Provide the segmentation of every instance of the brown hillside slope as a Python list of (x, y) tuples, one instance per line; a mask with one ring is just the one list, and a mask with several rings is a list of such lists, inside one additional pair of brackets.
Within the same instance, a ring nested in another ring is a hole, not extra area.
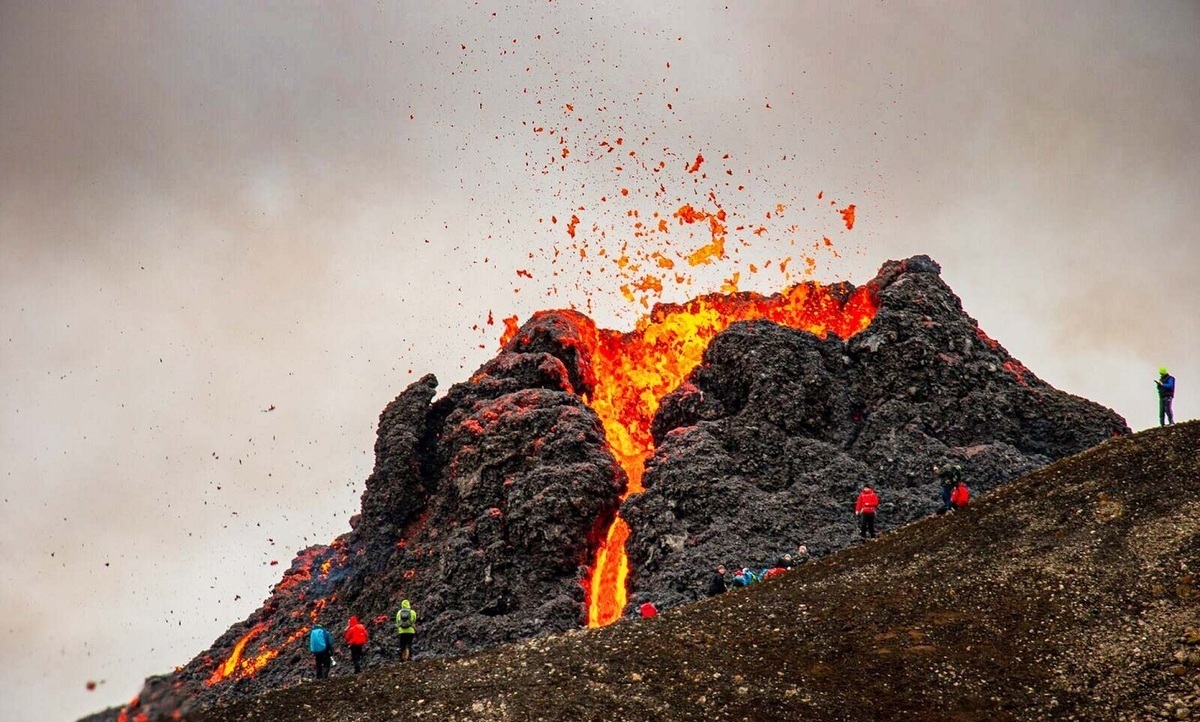
[(470, 720), (872, 720), (1129, 720), (1200, 717), (1200, 422), (1115, 439), (1020, 479), (953, 515), (921, 521), (763, 584), (669, 611), (656, 620), (625, 621), (604, 629), (536, 639), (458, 659), (437, 659), (287, 689), (193, 717), (198, 722), (224, 722), (243, 719), (336, 721), (407, 719)]

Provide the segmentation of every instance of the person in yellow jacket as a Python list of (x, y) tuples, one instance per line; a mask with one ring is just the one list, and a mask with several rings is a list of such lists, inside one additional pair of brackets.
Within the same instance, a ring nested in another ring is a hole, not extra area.
[(396, 616), (396, 622), (397, 630), (400, 636), (401, 650), (401, 661), (409, 661), (416, 630), (415, 626), (417, 619), (417, 612), (412, 608), (409, 600), (403, 600)]

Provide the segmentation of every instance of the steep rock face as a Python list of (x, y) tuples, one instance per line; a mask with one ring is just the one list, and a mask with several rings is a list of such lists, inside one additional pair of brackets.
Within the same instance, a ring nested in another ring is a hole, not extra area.
[(578, 366), (581, 353), (561, 315), (540, 314), (494, 359), (434, 403), (437, 381), (431, 374), (415, 382), (384, 409), (379, 421), (375, 466), (362, 497), (362, 512), (351, 520), (352, 530), (329, 545), (314, 546), (301, 552), (260, 609), (220, 637), (212, 648), (172, 674), (149, 678), (137, 700), (122, 711), (128, 719), (160, 719), (296, 683), (312, 675), (306, 635), (313, 622), (321, 622), (339, 641), (347, 617), (357, 614), (370, 630), (367, 663), (398, 658), (393, 616), (404, 598), (419, 611), (417, 653), (418, 657), (467, 651), (539, 633), (577, 628), (584, 618), (583, 582), (591, 551), (616, 511), (626, 479), (607, 450), (601, 423), (574, 390), (587, 387), (590, 365)]
[(715, 565), (763, 569), (804, 542), (815, 555), (838, 550), (858, 541), (852, 504), (862, 486), (871, 485), (881, 496), (878, 526), (884, 531), (933, 513), (940, 505), (940, 490), (933, 467), (950, 462), (960, 465), (973, 493), (987, 492), (1004, 482), (1129, 430), (1122, 419), (1109, 409), (1051, 388), (981, 331), (940, 277), (940, 267), (925, 256), (885, 265), (874, 281), (880, 306), (869, 328), (846, 341), (831, 335), (825, 339), (763, 321), (737, 323), (715, 339), (686, 383), (662, 401), (653, 426), (657, 450), (646, 465), (646, 492), (625, 502), (620, 512), (630, 525), (631, 591), (664, 607), (700, 598)]

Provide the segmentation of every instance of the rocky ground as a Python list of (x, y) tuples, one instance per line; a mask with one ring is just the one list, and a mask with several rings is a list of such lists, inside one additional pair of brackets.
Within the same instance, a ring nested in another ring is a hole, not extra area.
[(297, 686), (187, 717), (194, 722), (261, 720), (751, 720), (1125, 720), (1188, 719), (1200, 716), (1200, 423), (1193, 422), (1114, 439), (1006, 485), (959, 512), (915, 522), (770, 581), (668, 611), (655, 620), (627, 620), (599, 630), (580, 630), (537, 638), (463, 657), (432, 659)]

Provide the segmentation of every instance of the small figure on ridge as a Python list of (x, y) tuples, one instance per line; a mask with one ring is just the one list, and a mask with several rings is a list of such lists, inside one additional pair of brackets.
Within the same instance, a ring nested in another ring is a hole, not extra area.
[(879, 499), (875, 491), (868, 486), (864, 486), (856, 500), (855, 507), (855, 513), (859, 518), (859, 530), (861, 538), (876, 538), (875, 516), (879, 503)]
[(1164, 366), (1159, 368), (1160, 378), (1155, 381), (1159, 396), (1159, 410), (1160, 426), (1174, 423), (1173, 418), (1172, 404), (1175, 391), (1175, 378), (1168, 373), (1168, 369)]
[(726, 570), (723, 565), (718, 565), (708, 587), (707, 595), (710, 597), (723, 593), (727, 590), (725, 579)]
[(360, 623), (357, 616), (350, 616), (349, 624), (344, 634), (344, 640), (349, 649), (354, 670), (357, 675), (361, 670), (361, 664), (364, 647), (368, 640), (368, 634), (365, 626)]
[(417, 612), (412, 608), (409, 600), (403, 600), (396, 616), (397, 630), (400, 636), (401, 652), (401, 660), (406, 661), (410, 660), (412, 647), (416, 632), (415, 625), (417, 618)]
[(309, 636), (309, 647), (314, 659), (317, 679), (324, 679), (328, 677), (332, 664), (333, 642), (332, 635), (319, 624), (314, 624)]
[(951, 498), (955, 488), (961, 480), (962, 470), (957, 464), (949, 463), (933, 468), (940, 481), (942, 506), (937, 513), (941, 514), (953, 509)]

